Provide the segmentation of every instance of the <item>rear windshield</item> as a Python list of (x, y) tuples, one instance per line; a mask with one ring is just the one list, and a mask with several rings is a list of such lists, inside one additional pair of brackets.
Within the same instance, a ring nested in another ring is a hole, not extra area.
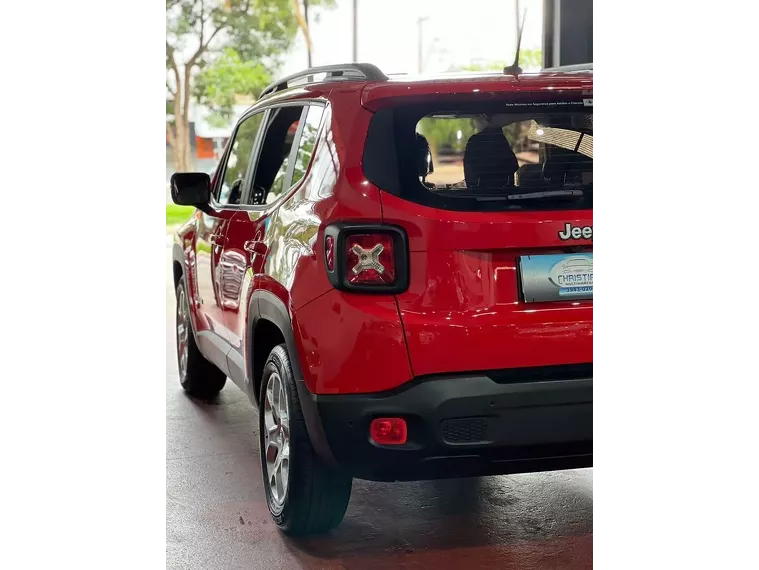
[[(492, 210), (592, 209), (593, 114), (592, 99), (580, 99), (562, 103), (496, 103), (488, 105), (416, 105), (378, 111), (372, 121), (364, 157), (364, 167), (368, 178), (382, 188), (409, 200), (438, 208), (467, 211)], [(378, 153), (390, 154), (393, 158), (379, 158)]]

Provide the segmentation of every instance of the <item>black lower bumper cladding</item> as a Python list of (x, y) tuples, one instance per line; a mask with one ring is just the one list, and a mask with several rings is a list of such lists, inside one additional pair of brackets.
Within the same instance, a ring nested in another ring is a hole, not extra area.
[[(304, 407), (319, 418), (332, 458), (355, 477), (379, 481), (410, 480), (530, 472), (588, 467), (592, 466), (592, 365), (588, 365), (589, 374), (585, 377), (550, 379), (551, 374), (528, 375), (529, 380), (503, 382), (497, 374), (443, 376), (417, 379), (401, 390), (386, 393), (372, 394), (316, 396), (306, 391), (300, 392)], [(369, 424), (376, 417), (402, 417), (408, 424), (408, 440), (402, 446), (378, 446), (369, 439)]]

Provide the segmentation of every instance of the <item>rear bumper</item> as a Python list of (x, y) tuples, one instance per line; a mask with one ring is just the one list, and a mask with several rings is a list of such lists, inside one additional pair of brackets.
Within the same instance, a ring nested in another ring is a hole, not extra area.
[[(357, 478), (385, 481), (426, 479), (542, 471), (592, 466), (592, 378), (499, 383), (486, 375), (440, 377), (418, 380), (403, 389), (385, 393), (353, 395), (315, 395), (302, 391), (301, 398), (311, 417), (319, 421), (322, 441), (314, 442), (316, 449), (328, 449), (330, 458)], [(370, 441), (368, 434), (371, 419), (384, 416), (405, 418), (408, 425), (408, 441), (405, 445), (381, 447)]]

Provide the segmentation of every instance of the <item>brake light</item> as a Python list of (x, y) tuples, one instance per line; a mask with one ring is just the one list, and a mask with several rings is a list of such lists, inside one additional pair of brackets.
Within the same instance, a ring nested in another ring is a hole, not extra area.
[(406, 421), (401, 418), (377, 418), (372, 421), (370, 425), (370, 438), (376, 443), (380, 445), (401, 445), (406, 443), (408, 434)]
[(387, 224), (356, 223), (336, 222), (327, 226), (324, 231), (324, 263), (328, 279), (335, 288), (342, 291), (369, 294), (397, 294), (406, 291), (409, 286), (409, 264), (408, 241), (406, 233), (402, 228)]
[(347, 279), (352, 284), (392, 285), (395, 280), (396, 273), (393, 237), (388, 234), (355, 234), (349, 236), (345, 241), (346, 245), (347, 265)]

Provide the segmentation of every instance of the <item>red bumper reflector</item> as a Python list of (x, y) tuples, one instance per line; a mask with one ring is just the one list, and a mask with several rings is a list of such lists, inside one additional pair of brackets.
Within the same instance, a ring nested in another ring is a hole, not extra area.
[(405, 420), (401, 418), (377, 418), (372, 421), (370, 425), (370, 438), (376, 443), (380, 445), (400, 445), (406, 443), (407, 439), (407, 425)]

